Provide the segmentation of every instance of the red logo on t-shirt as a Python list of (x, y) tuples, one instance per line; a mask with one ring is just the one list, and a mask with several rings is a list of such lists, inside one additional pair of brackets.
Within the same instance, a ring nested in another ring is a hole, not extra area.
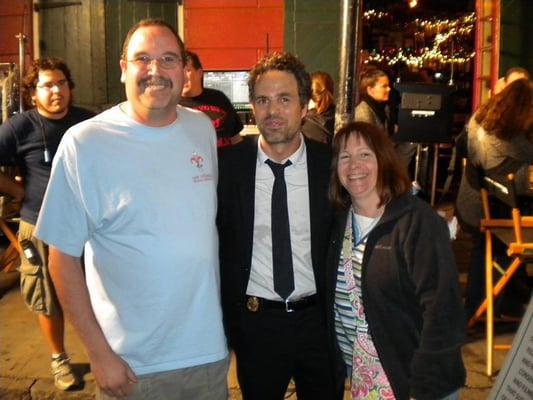
[(195, 165), (198, 168), (202, 168), (204, 160), (203, 157), (195, 152), (191, 157), (190, 160), (191, 164)]

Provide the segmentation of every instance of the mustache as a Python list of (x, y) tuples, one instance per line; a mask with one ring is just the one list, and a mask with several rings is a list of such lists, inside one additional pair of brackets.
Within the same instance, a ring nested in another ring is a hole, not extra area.
[(276, 121), (283, 121), (284, 119), (280, 116), (276, 114), (272, 115), (270, 115), (265, 118), (264, 120), (265, 122)]
[(160, 85), (171, 88), (174, 86), (170, 80), (163, 77), (156, 76), (152, 76), (150, 77), (144, 78), (139, 81), (139, 85), (145, 86), (145, 87), (154, 85), (155, 86), (160, 86)]

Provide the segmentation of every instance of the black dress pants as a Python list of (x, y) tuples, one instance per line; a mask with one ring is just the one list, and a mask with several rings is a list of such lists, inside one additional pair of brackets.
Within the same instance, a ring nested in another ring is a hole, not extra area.
[(332, 365), (327, 346), (325, 328), (319, 305), (314, 305), (305, 309), (291, 312), (275, 309), (262, 310), (254, 313), (247, 310), (243, 312), (235, 350), (237, 361), (237, 373), (244, 400), (282, 400), (284, 396), (291, 378), (294, 378), (298, 400), (329, 400), (342, 398), (342, 388), (339, 394), (339, 385), (335, 383)]

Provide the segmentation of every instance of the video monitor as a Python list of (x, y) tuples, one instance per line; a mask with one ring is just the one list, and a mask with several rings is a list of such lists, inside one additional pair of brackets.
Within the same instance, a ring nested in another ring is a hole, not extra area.
[(222, 91), (230, 100), (234, 107), (238, 110), (250, 110), (251, 106), (248, 93), (248, 83), (249, 71), (244, 71), (234, 70), (232, 71), (204, 71), (203, 78), (204, 87), (216, 89)]
[(419, 83), (399, 83), (394, 86), (399, 92), (401, 96), (401, 102), (398, 109), (398, 141), (403, 142), (428, 143), (447, 143), (452, 141), (452, 128), (453, 106), (452, 95), (456, 87), (437, 84)]

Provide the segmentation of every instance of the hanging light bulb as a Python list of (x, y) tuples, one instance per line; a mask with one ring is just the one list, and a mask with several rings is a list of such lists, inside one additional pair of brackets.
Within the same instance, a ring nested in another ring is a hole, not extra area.
[(417, 6), (418, 4), (418, 0), (408, 0), (408, 4), (410, 8), (413, 8)]

